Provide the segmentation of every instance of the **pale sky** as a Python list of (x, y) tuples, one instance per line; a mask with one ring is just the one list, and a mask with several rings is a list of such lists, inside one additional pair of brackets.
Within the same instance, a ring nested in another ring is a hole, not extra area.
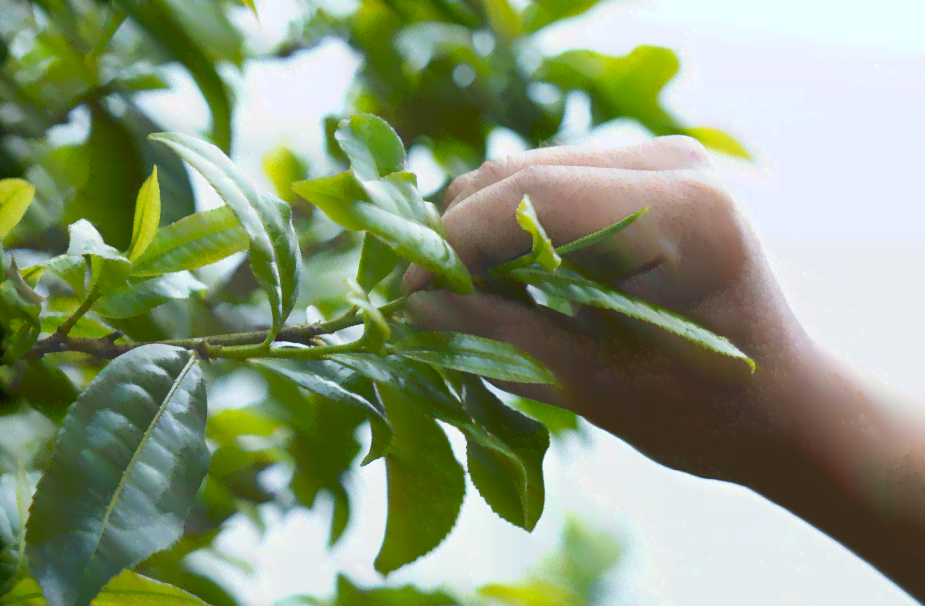
[[(539, 44), (544, 53), (582, 47), (623, 55), (639, 44), (665, 45), (679, 52), (683, 72), (665, 91), (663, 102), (690, 125), (719, 127), (734, 135), (759, 157), (752, 166), (717, 156), (737, 201), (753, 221), (792, 306), (814, 337), (841, 355), (925, 399), (918, 344), (925, 341), (925, 325), (918, 310), (924, 293), (917, 267), (925, 258), (925, 198), (921, 182), (925, 122), (920, 115), (925, 84), (925, 2), (737, 0), (617, 2), (597, 9), (586, 20), (544, 33)], [(516, 579), (523, 567), (555, 545), (565, 509), (577, 510), (625, 540), (628, 556), (613, 576), (613, 604), (644, 605), (750, 604), (755, 605), (875, 604), (898, 606), (916, 603), (860, 559), (812, 527), (747, 490), (662, 469), (611, 435), (591, 429), (593, 447), (575, 443), (551, 451), (546, 460), (547, 508), (532, 535), (497, 519), (470, 485), (461, 518), (451, 537), (432, 554), (390, 576), (388, 583), (447, 584), (466, 590), (486, 582)], [(330, 555), (322, 551), (331, 510), (328, 501), (282, 520), (266, 507), (263, 511), (273, 528), (259, 546), (251, 523), (237, 518), (220, 537), (221, 548), (255, 565), (255, 574), (232, 580), (250, 605), (262, 606), (295, 591), (324, 595), (333, 589), (334, 574), (340, 569), (362, 585), (382, 582), (371, 566), (386, 524), (384, 466), (381, 460), (351, 474), (353, 517), (344, 540)], [(324, 174), (319, 115), (339, 108), (358, 58), (340, 44), (328, 44), (271, 68), (267, 63), (248, 67), (235, 117), (238, 139), (232, 156), (263, 187), (270, 187), (258, 169), (261, 154), (283, 140), (315, 163), (316, 175)], [(208, 124), (208, 112), (183, 75), (175, 72), (176, 93), (153, 93), (142, 103), (169, 128), (194, 134)], [(243, 11), (240, 20), (265, 45), (281, 33), (295, 0), (257, 1), (263, 30)], [(250, 384), (233, 380), (210, 388), (210, 406), (241, 405), (260, 398), (260, 390), (231, 402)], [(632, 124), (599, 129), (586, 143), (617, 146), (648, 137)], [(440, 186), (421, 154), (412, 154), (412, 169), (422, 172), (422, 188)], [(493, 157), (518, 151), (520, 142), (501, 133), (493, 139)], [(221, 203), (196, 179), (204, 208)], [(457, 455), (465, 461), (462, 437), (450, 431)], [(579, 102), (568, 115), (577, 124), (586, 117)]]

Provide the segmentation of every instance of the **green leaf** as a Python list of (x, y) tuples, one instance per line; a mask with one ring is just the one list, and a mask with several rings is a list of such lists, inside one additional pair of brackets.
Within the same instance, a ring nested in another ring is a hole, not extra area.
[(519, 412), (508, 407), (475, 376), (460, 374), (463, 404), (474, 422), (463, 430), (467, 437), (468, 470), (474, 484), (494, 512), (516, 526), (532, 531), (543, 512), (545, 497), (542, 463), (550, 442), (549, 433), (543, 425)]
[(251, 9), (255, 16), (257, 16), (257, 12), (254, 0), (239, 0), (240, 4), (247, 7)]
[(384, 317), (377, 307), (372, 304), (366, 294), (354, 280), (346, 277), (344, 281), (349, 288), (346, 299), (349, 303), (359, 308), (363, 312), (365, 326), (364, 337), (364, 347), (371, 352), (378, 352), (392, 333)]
[(508, 42), (521, 34), (521, 18), (519, 14), (513, 10), (507, 0), (481, 0), (486, 12), (492, 30)]
[(554, 583), (539, 579), (534, 579), (523, 583), (506, 585), (495, 583), (484, 585), (477, 590), (480, 595), (494, 599), (503, 604), (514, 606), (583, 606), (588, 603), (580, 594)]
[(594, 245), (604, 240), (617, 233), (632, 223), (651, 207), (645, 207), (632, 215), (616, 223), (605, 228), (556, 248), (555, 252), (561, 255)]
[(182, 535), (184, 521), (209, 465), (209, 452), (205, 444), (206, 394), (202, 373), (191, 351), (154, 343), (133, 349), (112, 361), (91, 381), (69, 411), (60, 430), (52, 460), (36, 488), (27, 528), (27, 553), (33, 574), (52, 606), (86, 606), (113, 577), (159, 550), (167, 548)]
[[(180, 588), (143, 576), (126, 569), (107, 584), (92, 602), (93, 606), (126, 606), (138, 604), (156, 604), (166, 606), (209, 606), (204, 601)], [(39, 584), (31, 578), (23, 578), (0, 602), (30, 606), (43, 606), (56, 603), (53, 598), (48, 601), (42, 594)]]
[(679, 315), (656, 305), (587, 279), (572, 271), (563, 268), (555, 274), (527, 267), (507, 272), (506, 276), (532, 285), (549, 295), (558, 296), (571, 301), (609, 309), (649, 322), (685, 338), (706, 349), (744, 360), (749, 365), (751, 372), (755, 372), (755, 363), (725, 338), (703, 328)]
[(23, 273), (23, 278), (30, 287), (35, 287), (47, 269), (64, 281), (74, 292), (77, 297), (83, 299), (85, 295), (86, 262), (83, 256), (72, 256), (64, 254), (52, 258), (45, 262), (26, 269)]
[(135, 316), (146, 312), (170, 300), (188, 298), (192, 293), (206, 289), (206, 285), (199, 281), (189, 271), (182, 271), (145, 279), (138, 282), (131, 283), (128, 287), (100, 297), (93, 305), (93, 311), (104, 317), (119, 319)]
[(272, 183), (276, 191), (278, 197), (291, 204), (295, 201), (296, 197), (292, 189), (292, 184), (297, 181), (306, 179), (308, 175), (307, 167), (289, 148), (281, 146), (267, 152), (262, 159), (262, 165), (265, 173)]
[(28, 352), (37, 340), (41, 329), (38, 317), (42, 307), (38, 304), (28, 302), (22, 299), (11, 281), (5, 281), (0, 284), (0, 324), (2, 340), (2, 345), (5, 350), (1, 361), (5, 364), (12, 364), (19, 360), (21, 356)]
[(25, 180), (16, 178), (0, 179), (0, 242), (22, 218), (34, 196), (35, 187)]
[(391, 350), (404, 357), (415, 359), (433, 365), (473, 373), (492, 378), (516, 382), (550, 384), (560, 387), (558, 380), (543, 364), (516, 347), (508, 343), (462, 333), (450, 332), (423, 332), (408, 336), (391, 346)]
[(381, 118), (373, 114), (357, 114), (341, 121), (334, 135), (339, 145), (350, 160), (354, 172), (359, 179), (365, 181), (374, 180), (405, 169), (406, 156), (402, 141), (392, 127)]
[(415, 263), (440, 277), (455, 294), (471, 294), (473, 287), (468, 270), (447, 242), (433, 229), (384, 210), (371, 203), (366, 192), (350, 171), (329, 177), (293, 183), (294, 191), (320, 208), (332, 220), (350, 230), (363, 230), (373, 233), (390, 246), (399, 256)]
[(702, 143), (706, 147), (735, 156), (750, 160), (753, 158), (746, 148), (729, 135), (721, 130), (705, 127), (691, 127), (683, 129), (683, 133), (696, 139)]
[(395, 267), (399, 260), (398, 255), (384, 242), (373, 233), (367, 232), (364, 236), (356, 280), (360, 287), (368, 292), (381, 282)]
[(116, 249), (104, 243), (102, 237), (96, 229), (94, 225), (85, 219), (81, 219), (68, 226), (70, 237), (70, 243), (66, 254), (72, 256), (90, 256), (91, 275), (89, 289), (89, 294), (121, 289), (125, 285), (132, 268), (131, 262)]
[(553, 436), (561, 437), (571, 432), (580, 433), (579, 416), (569, 410), (524, 397), (516, 397), (513, 406), (545, 425)]
[(160, 220), (160, 192), (157, 177), (157, 169), (155, 165), (151, 176), (143, 183), (136, 200), (132, 239), (127, 254), (129, 260), (134, 261), (143, 254), (153, 239), (157, 231)]
[(377, 383), (376, 389), (394, 429), (394, 437), (386, 461), (388, 512), (384, 541), (374, 563), (375, 569), (382, 574), (387, 574), (427, 554), (445, 539), (454, 526), (460, 510), (465, 492), (465, 475), (462, 467), (455, 458), (448, 439), (438, 423), (419, 411), (405, 400), (403, 393), (387, 383)]
[(153, 276), (183, 270), (193, 269), (214, 263), (231, 255), (248, 249), (249, 238), (237, 217), (229, 206), (223, 206), (218, 208), (192, 214), (160, 229), (143, 255), (134, 262), (133, 276)]
[(293, 361), (287, 366), (280, 362), (252, 358), (249, 363), (273, 373), (290, 381), (295, 385), (339, 403), (348, 405), (362, 411), (370, 423), (372, 434), (372, 443), (368, 453), (360, 465), (365, 465), (383, 456), (386, 452), (393, 435), (393, 429), (378, 401), (373, 402), (343, 386), (351, 373), (338, 364), (325, 360), (305, 360)]
[(582, 14), (600, 2), (600, 0), (535, 0), (524, 10), (523, 17), (524, 25), (522, 34), (526, 35), (534, 32), (557, 21)]
[(268, 295), (273, 316), (273, 323), (267, 342), (271, 342), (291, 312), (297, 298), (298, 280), (302, 262), (298, 241), (291, 219), (291, 208), (284, 202), (276, 198), (258, 194), (251, 180), (218, 148), (201, 140), (178, 133), (160, 133), (148, 137), (168, 145), (195, 169), (203, 175), (237, 216), (250, 239), (250, 259), (253, 272)]
[[(86, 315), (79, 317), (77, 322), (69, 332), (69, 336), (78, 337), (86, 337), (95, 338), (107, 336), (116, 330)], [(40, 317), (41, 329), (43, 333), (54, 333), (57, 329), (71, 314), (70, 312), (47, 311), (42, 313)]]
[(259, 407), (250, 406), (245, 408), (233, 409), (225, 409), (208, 419), (206, 437), (220, 445), (231, 445), (236, 443), (236, 437), (243, 435), (252, 435), (264, 437), (269, 437), (283, 427), (281, 423), (265, 413)]
[(536, 262), (545, 269), (552, 272), (561, 264), (561, 259), (547, 234), (541, 225), (528, 195), (525, 194), (515, 213), (518, 224), (532, 236), (532, 254)]
[[(425, 591), (412, 585), (406, 585), (399, 587), (379, 587), (368, 589), (359, 588), (349, 581), (347, 577), (339, 573), (337, 579), (337, 589), (336, 598), (331, 602), (324, 602), (325, 606), (450, 606), (458, 603), (457, 599), (440, 590)], [(273, 606), (294, 606), (298, 604), (323, 604), (307, 596), (291, 597)]]

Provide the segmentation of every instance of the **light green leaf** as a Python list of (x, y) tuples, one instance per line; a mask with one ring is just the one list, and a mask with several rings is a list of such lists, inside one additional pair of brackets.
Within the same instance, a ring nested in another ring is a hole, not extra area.
[(490, 507), (501, 517), (519, 527), (532, 531), (543, 512), (545, 497), (542, 463), (550, 442), (549, 433), (542, 424), (507, 406), (483, 384), (478, 376), (456, 373), (457, 381), (461, 383), (462, 402), (474, 422), (462, 429), (467, 438), (468, 470), (474, 484)]
[(545, 425), (552, 435), (558, 437), (563, 437), (571, 432), (580, 433), (581, 429), (578, 415), (568, 410), (528, 398), (517, 396), (513, 403), (516, 408)]
[(445, 367), (498, 379), (517, 382), (551, 384), (559, 388), (560, 384), (553, 374), (540, 362), (514, 346), (508, 343), (462, 333), (450, 332), (424, 332), (411, 335), (390, 346), (392, 351), (404, 357), (415, 359), (436, 366)]
[(496, 33), (500, 35), (504, 40), (510, 41), (521, 34), (521, 18), (519, 14), (513, 10), (507, 0), (481, 0), (487, 14), (491, 28)]
[(148, 138), (166, 144), (206, 178), (238, 218), (250, 238), (250, 258), (252, 270), (269, 298), (274, 321), (266, 342), (271, 342), (291, 312), (296, 300), (299, 274), (301, 270), (301, 255), (288, 204), (274, 197), (259, 195), (250, 179), (218, 148), (201, 140), (178, 133), (158, 133)]
[(262, 159), (262, 166), (265, 173), (272, 183), (278, 196), (292, 205), (296, 197), (292, 189), (292, 183), (308, 178), (308, 171), (305, 165), (289, 148), (281, 146), (267, 152)]
[(384, 317), (377, 307), (372, 304), (366, 294), (354, 280), (346, 277), (343, 281), (348, 285), (348, 292), (346, 298), (349, 303), (356, 306), (362, 311), (366, 327), (365, 334), (365, 347), (370, 351), (379, 351), (385, 341), (389, 338), (391, 331)]
[[(93, 606), (132, 606), (140, 604), (155, 604), (165, 606), (209, 606), (194, 595), (171, 585), (145, 577), (126, 569), (110, 581), (100, 592), (92, 602)], [(31, 578), (24, 578), (0, 602), (28, 606), (45, 606), (55, 602), (46, 600), (41, 591), (39, 584)]]
[(249, 238), (237, 217), (229, 206), (222, 207), (192, 214), (160, 229), (143, 255), (136, 260), (133, 270), (133, 276), (153, 276), (183, 270), (193, 269), (214, 263), (231, 255), (248, 249)]
[(726, 133), (717, 129), (705, 127), (690, 127), (683, 129), (683, 133), (696, 139), (709, 148), (749, 160), (754, 159), (746, 148), (732, 137)]
[(132, 263), (122, 253), (105, 243), (93, 224), (85, 219), (81, 219), (68, 226), (70, 237), (69, 247), (66, 254), (72, 256), (90, 256), (91, 275), (88, 296), (102, 292), (117, 290), (124, 286), (132, 268)]
[(34, 288), (47, 270), (59, 277), (72, 289), (77, 297), (83, 299), (85, 295), (86, 262), (84, 256), (72, 256), (64, 254), (52, 258), (44, 262), (23, 270), (23, 278), (30, 287)]
[(535, 579), (521, 583), (508, 585), (495, 583), (484, 585), (477, 590), (480, 595), (494, 599), (503, 604), (514, 606), (583, 606), (587, 603), (581, 595), (565, 587), (543, 580)]
[(547, 294), (557, 296), (579, 303), (610, 309), (654, 324), (681, 336), (709, 350), (744, 360), (754, 373), (756, 363), (725, 338), (703, 328), (679, 315), (656, 305), (623, 293), (618, 290), (587, 279), (572, 271), (562, 268), (555, 274), (527, 267), (507, 272), (506, 276), (534, 286)]
[(404, 170), (406, 158), (403, 143), (392, 127), (381, 118), (373, 114), (356, 114), (340, 122), (334, 136), (341, 148), (350, 160), (354, 173), (362, 181), (375, 180), (395, 172)]
[(206, 285), (199, 281), (189, 271), (181, 271), (145, 279), (141, 281), (132, 283), (125, 288), (99, 298), (92, 307), (93, 311), (106, 318), (114, 318), (119, 319), (139, 315), (172, 299), (187, 299), (192, 293), (206, 289)]
[(363, 230), (373, 233), (389, 245), (399, 256), (415, 263), (440, 277), (455, 294), (471, 294), (473, 290), (471, 278), (465, 266), (447, 242), (432, 229), (382, 209), (371, 203), (364, 189), (350, 171), (329, 177), (293, 183), (294, 191), (320, 208), (330, 219), (351, 230)]
[(252, 358), (249, 363), (273, 373), (288, 380), (302, 388), (318, 394), (336, 402), (348, 405), (362, 411), (370, 422), (372, 434), (372, 443), (368, 453), (360, 465), (365, 465), (383, 456), (386, 452), (393, 435), (393, 429), (378, 401), (372, 402), (343, 386), (351, 373), (338, 364), (325, 360), (307, 360), (291, 361), (288, 366), (280, 362)]
[(157, 179), (157, 167), (155, 166), (151, 175), (143, 184), (139, 192), (136, 200), (132, 239), (127, 254), (129, 260), (134, 261), (143, 254), (153, 239), (158, 229), (160, 218), (160, 191)]
[(167, 548), (182, 535), (184, 522), (209, 465), (210, 455), (205, 443), (206, 393), (201, 371), (192, 352), (159, 343), (133, 349), (112, 361), (93, 379), (69, 410), (60, 430), (52, 460), (37, 486), (27, 527), (27, 553), (33, 574), (52, 606), (86, 606), (113, 577), (156, 552)]
[(34, 196), (35, 187), (26, 180), (15, 178), (0, 179), (0, 242), (22, 218)]
[[(86, 315), (79, 317), (77, 322), (69, 332), (69, 336), (80, 337), (88, 337), (95, 338), (107, 336), (116, 330)], [(71, 314), (70, 312), (48, 311), (42, 313), (40, 317), (41, 329), (43, 333), (54, 333), (58, 328)]]
[(394, 269), (400, 259), (389, 246), (371, 232), (366, 232), (364, 236), (356, 280), (360, 287), (368, 293)]
[(367, 195), (367, 199), (377, 207), (387, 212), (433, 229), (432, 220), (425, 207), (425, 202), (417, 188), (417, 179), (414, 173), (406, 171), (402, 171), (385, 176), (380, 179), (360, 182)]
[(236, 437), (244, 435), (251, 435), (265, 437), (269, 437), (282, 428), (282, 424), (262, 411), (259, 407), (252, 406), (235, 409), (226, 409), (209, 418), (206, 429), (206, 437), (220, 445), (231, 445), (236, 443)]
[(632, 215), (616, 223), (605, 228), (556, 248), (555, 252), (560, 255), (582, 249), (602, 241), (617, 233), (632, 223), (651, 207), (645, 207)]
[(465, 492), (465, 475), (462, 467), (455, 458), (446, 435), (437, 422), (419, 411), (406, 401), (401, 391), (386, 383), (377, 383), (376, 389), (394, 429), (394, 437), (386, 461), (388, 512), (385, 535), (382, 546), (374, 562), (375, 569), (382, 574), (387, 574), (427, 554), (446, 538), (454, 526), (460, 510)]
[(522, 228), (531, 234), (533, 242), (532, 247), (532, 253), (536, 262), (545, 269), (552, 272), (561, 264), (561, 259), (544, 229), (541, 225), (528, 195), (525, 194), (515, 213), (517, 221)]
[(240, 3), (245, 6), (251, 9), (255, 16), (257, 16), (257, 12), (254, 0), (239, 0)]

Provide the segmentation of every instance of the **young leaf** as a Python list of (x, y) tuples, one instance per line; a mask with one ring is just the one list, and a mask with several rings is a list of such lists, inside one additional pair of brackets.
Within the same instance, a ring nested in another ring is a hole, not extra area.
[(93, 311), (106, 318), (120, 319), (138, 315), (174, 299), (186, 299), (194, 292), (203, 290), (207, 287), (186, 270), (173, 273), (161, 275), (130, 284), (124, 288), (102, 296), (93, 304)]
[(471, 294), (473, 290), (472, 281), (467, 269), (448, 243), (436, 232), (428, 227), (384, 210), (369, 202), (368, 194), (349, 171), (334, 176), (294, 183), (293, 188), (298, 194), (320, 208), (332, 220), (350, 230), (363, 230), (373, 233), (389, 245), (398, 255), (417, 264), (440, 277), (455, 294)]
[(292, 189), (292, 183), (308, 178), (308, 170), (304, 163), (287, 147), (281, 146), (267, 152), (262, 159), (262, 166), (266, 175), (273, 185), (277, 195), (288, 203), (292, 204), (296, 197)]
[(34, 196), (35, 187), (26, 180), (15, 178), (0, 179), (0, 241), (4, 238), (21, 219), (25, 213)]
[(157, 178), (157, 167), (155, 166), (151, 175), (143, 184), (137, 196), (135, 210), (132, 238), (127, 255), (132, 262), (142, 255), (151, 242), (157, 231), (160, 220), (160, 191)]
[(395, 172), (404, 170), (406, 158), (403, 143), (392, 127), (381, 118), (373, 114), (357, 114), (341, 121), (334, 135), (340, 147), (348, 157), (356, 176), (363, 181), (375, 180)]
[[(93, 606), (130, 606), (138, 604), (156, 604), (166, 606), (209, 606), (205, 602), (194, 595), (179, 588), (138, 574), (129, 570), (125, 570), (112, 579), (100, 592), (93, 601)], [(3, 599), (4, 603), (34, 605), (54, 604), (51, 599), (43, 600), (40, 585), (30, 578), (24, 578)]]
[(289, 315), (296, 301), (299, 274), (301, 269), (301, 255), (288, 204), (274, 197), (259, 195), (250, 179), (217, 147), (201, 140), (178, 133), (158, 133), (148, 137), (169, 146), (207, 180), (236, 215), (250, 238), (250, 259), (253, 272), (270, 299), (273, 323), (267, 342), (271, 342)]
[(548, 294), (557, 296), (579, 303), (586, 304), (613, 310), (654, 324), (681, 336), (709, 350), (744, 360), (749, 365), (751, 372), (755, 372), (755, 363), (725, 338), (703, 328), (679, 315), (641, 299), (623, 293), (618, 290), (587, 279), (572, 271), (563, 268), (555, 274), (527, 267), (508, 272), (505, 276), (530, 284)]
[(369, 452), (360, 465), (365, 465), (384, 455), (392, 439), (393, 429), (378, 401), (372, 402), (343, 386), (351, 373), (338, 364), (325, 360), (301, 360), (292, 363), (292, 367), (284, 365), (280, 362), (252, 358), (249, 363), (273, 373), (288, 380), (302, 388), (318, 394), (336, 402), (348, 405), (362, 411), (370, 422), (372, 434), (372, 442)]
[(364, 235), (356, 281), (363, 290), (369, 292), (387, 276), (395, 267), (400, 259), (389, 246), (371, 232), (364, 233)]
[(161, 344), (152, 344), (133, 349), (112, 361), (92, 380), (70, 409), (62, 425), (52, 459), (37, 486), (27, 527), (27, 552), (31, 569), (51, 606), (86, 606), (113, 577), (159, 550), (167, 548), (183, 534), (183, 523), (207, 470), (210, 456), (205, 442), (206, 392), (200, 368), (190, 351)]
[(54, 257), (43, 263), (30, 267), (23, 271), (23, 278), (30, 287), (34, 288), (41, 278), (46, 270), (50, 271), (64, 281), (73, 291), (78, 298), (83, 299), (85, 295), (86, 260), (81, 256), (72, 256), (65, 254)]
[(561, 258), (557, 253), (550, 239), (541, 225), (528, 195), (525, 194), (516, 211), (516, 219), (520, 226), (531, 234), (533, 240), (532, 251), (536, 263), (548, 271), (553, 272), (561, 263)]
[(66, 254), (70, 256), (90, 256), (91, 277), (88, 294), (118, 290), (124, 286), (132, 268), (131, 262), (116, 249), (104, 243), (103, 239), (92, 223), (85, 219), (81, 219), (68, 226), (70, 238), (69, 247)]
[(364, 315), (366, 328), (365, 335), (365, 345), (369, 351), (378, 351), (391, 334), (390, 329), (384, 317), (377, 307), (372, 304), (366, 294), (353, 279), (346, 277), (343, 281), (348, 285), (347, 301), (361, 309)]
[(510, 344), (463, 333), (447, 332), (424, 332), (411, 335), (390, 346), (392, 351), (404, 357), (415, 359), (436, 366), (451, 368), (484, 376), (508, 381), (560, 385), (553, 373), (537, 360)]
[(395, 436), (386, 459), (388, 515), (384, 541), (374, 563), (375, 569), (382, 574), (387, 574), (427, 554), (443, 541), (455, 525), (465, 493), (465, 477), (463, 469), (454, 456), (447, 437), (437, 422), (419, 411), (406, 401), (403, 393), (388, 383), (376, 383), (377, 393), (395, 430)]
[(516, 408), (545, 425), (551, 434), (556, 437), (563, 437), (570, 432), (582, 433), (578, 415), (568, 410), (528, 398), (522, 397), (516, 397), (513, 404)]
[(192, 214), (158, 230), (147, 250), (134, 263), (133, 276), (154, 276), (177, 271), (193, 269), (213, 263), (241, 251), (248, 250), (249, 238), (237, 217), (229, 206), (222, 207)]
[(554, 251), (560, 255), (575, 251), (595, 244), (603, 240), (620, 231), (632, 223), (651, 207), (645, 207), (632, 215), (608, 227), (556, 248)]

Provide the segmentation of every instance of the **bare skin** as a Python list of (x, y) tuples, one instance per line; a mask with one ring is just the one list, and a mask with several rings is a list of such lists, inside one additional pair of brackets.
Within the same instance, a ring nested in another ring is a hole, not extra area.
[(647, 213), (606, 242), (564, 257), (598, 279), (682, 315), (727, 339), (757, 363), (753, 375), (742, 361), (702, 350), (679, 336), (608, 310), (576, 306), (575, 318), (530, 303), (524, 298), (483, 290), (461, 297), (440, 289), (422, 293), (434, 276), (413, 265), (402, 279), (402, 291), (411, 293), (405, 314), (421, 328), (464, 332), (512, 343), (546, 364), (565, 387), (491, 381), (502, 389), (574, 411), (664, 466), (701, 477), (733, 482), (750, 488), (834, 537), (919, 600), (925, 598), (925, 426), (924, 405), (866, 377), (813, 342), (790, 309), (747, 218), (737, 206), (703, 147), (689, 137), (671, 136), (619, 149), (597, 151), (574, 147), (541, 148), (492, 162), (454, 180), (447, 192), (443, 218), (450, 243), (473, 274), (486, 277), (486, 270), (529, 251), (531, 238), (515, 221), (515, 208), (526, 193), (556, 247), (603, 228), (649, 206)]

